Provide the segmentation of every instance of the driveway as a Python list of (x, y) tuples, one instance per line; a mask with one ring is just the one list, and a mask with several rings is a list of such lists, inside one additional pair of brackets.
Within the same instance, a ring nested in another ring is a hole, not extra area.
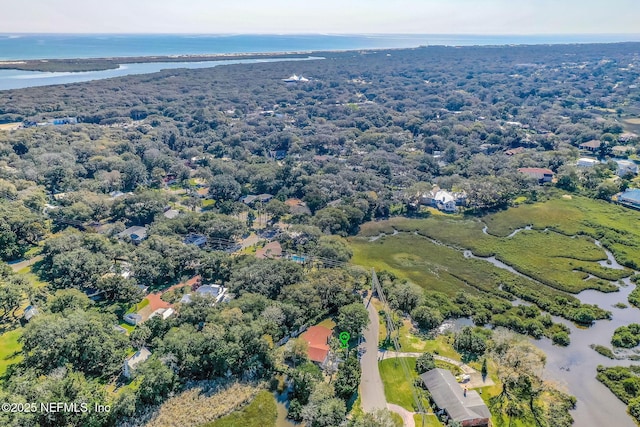
[(364, 302), (368, 310), (370, 323), (363, 334), (363, 340), (360, 345), (359, 351), (362, 353), (361, 361), (361, 371), (362, 369), (360, 388), (362, 409), (366, 412), (370, 412), (376, 409), (383, 409), (387, 407), (386, 399), (384, 393), (384, 388), (378, 368), (378, 342), (379, 324), (378, 313), (374, 306), (370, 303), (370, 299), (365, 299)]
[(387, 409), (398, 414), (402, 417), (403, 421), (403, 427), (415, 427), (415, 421), (414, 416), (415, 412), (411, 412), (400, 406), (395, 404), (387, 403)]
[[(464, 363), (450, 358), (438, 355), (433, 355), (434, 359), (443, 361), (459, 367), (463, 373), (469, 375), (470, 379), (463, 383), (465, 387), (471, 389), (480, 387), (491, 386), (495, 384), (490, 377), (483, 379), (481, 373)], [(415, 358), (419, 357), (423, 353), (407, 352), (383, 351), (379, 351), (379, 358), (382, 360), (394, 357), (410, 357)]]
[(15, 273), (23, 269), (32, 265), (41, 260), (42, 260), (43, 256), (41, 254), (30, 259), (12, 263), (9, 263), (9, 265)]

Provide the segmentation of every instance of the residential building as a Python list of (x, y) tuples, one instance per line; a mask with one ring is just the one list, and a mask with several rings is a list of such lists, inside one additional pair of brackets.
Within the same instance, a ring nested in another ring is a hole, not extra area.
[(627, 190), (618, 196), (617, 200), (619, 203), (632, 208), (640, 209), (640, 189), (631, 188)]
[(258, 249), (256, 252), (256, 257), (260, 259), (271, 258), (269, 259), (282, 258), (282, 248), (279, 242), (274, 241), (267, 244), (262, 248)]
[(617, 164), (617, 169), (616, 174), (621, 177), (628, 175), (638, 175), (638, 165), (633, 162), (628, 160), (614, 159)]
[(142, 323), (143, 319), (141, 315), (136, 313), (128, 313), (123, 316), (123, 320), (127, 323), (134, 326), (139, 324)]
[(23, 319), (27, 322), (29, 322), (34, 316), (38, 315), (38, 311), (36, 307), (31, 305), (30, 305), (25, 308), (23, 315)]
[(255, 195), (247, 195), (241, 198), (240, 199), (241, 202), (247, 205), (251, 205), (257, 202), (266, 203), (273, 199), (274, 196), (270, 194), (264, 193), (263, 194)]
[(579, 158), (577, 162), (577, 166), (579, 167), (588, 168), (592, 167), (600, 163), (601, 162), (596, 159), (588, 158)]
[(143, 347), (131, 356), (124, 361), (123, 371), (123, 375), (127, 378), (131, 378), (136, 367), (141, 363), (147, 360), (151, 356), (151, 352), (145, 347)]
[[(197, 288), (195, 294), (212, 299), (214, 304), (219, 303), (224, 300), (227, 295), (227, 288), (220, 285), (204, 285)], [(188, 304), (192, 302), (192, 293), (187, 293), (181, 298), (180, 303), (184, 304)]]
[(329, 339), (333, 333), (332, 330), (323, 326), (312, 326), (300, 337), (308, 343), (308, 359), (322, 366), (325, 366), (329, 359), (330, 348), (329, 345)]
[(149, 315), (148, 320), (154, 317), (155, 316), (159, 316), (164, 320), (165, 320), (175, 313), (174, 309), (169, 307), (170, 308), (159, 308)]
[(292, 198), (285, 200), (285, 204), (289, 207), (291, 215), (311, 215), (311, 210), (307, 207), (306, 203), (299, 199)]
[(634, 147), (621, 145), (616, 145), (611, 148), (611, 150), (614, 156), (626, 156), (633, 153), (634, 149)]
[(197, 246), (201, 248), (202, 247), (206, 244), (208, 240), (206, 236), (199, 234), (192, 234), (194, 233), (187, 235), (183, 241), (186, 244), (191, 244)]
[(428, 205), (436, 207), (439, 210), (450, 213), (457, 212), (459, 206), (463, 206), (466, 202), (466, 192), (451, 192), (443, 190), (436, 186), (429, 192), (419, 195), (419, 203), (423, 205)]
[(142, 226), (132, 226), (117, 234), (117, 237), (122, 238), (129, 238), (133, 243), (138, 244), (144, 240), (147, 236), (147, 231), (146, 227)]
[(225, 293), (226, 293), (227, 289), (220, 285), (203, 285), (198, 288), (195, 292), (199, 295), (212, 298), (214, 299), (216, 303), (223, 299)]
[(491, 414), (488, 408), (480, 396), (476, 391), (468, 391), (460, 386), (451, 372), (444, 369), (437, 368), (426, 372), (419, 376), (429, 391), (432, 399), (436, 405), (448, 418), (458, 422), (465, 427), (488, 427), (490, 424)]
[(518, 170), (519, 172), (529, 176), (538, 180), (539, 184), (541, 184), (552, 181), (554, 174), (550, 169), (542, 168), (519, 168)]
[(525, 150), (525, 148), (523, 147), (518, 147), (516, 148), (510, 149), (505, 151), (505, 155), (510, 156), (523, 153)]
[(600, 148), (601, 142), (602, 141), (596, 140), (590, 140), (592, 141), (585, 142), (579, 145), (579, 149), (586, 150), (591, 152), (595, 152)]

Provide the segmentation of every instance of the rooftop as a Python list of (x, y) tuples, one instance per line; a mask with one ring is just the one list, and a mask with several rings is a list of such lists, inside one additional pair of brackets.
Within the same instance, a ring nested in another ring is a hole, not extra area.
[(282, 248), (279, 242), (275, 241), (269, 243), (262, 248), (256, 251), (256, 257), (260, 259), (269, 258), (280, 258), (282, 255)]
[(619, 196), (618, 200), (621, 201), (631, 203), (640, 204), (640, 189), (628, 189), (623, 193)]
[(145, 347), (143, 347), (133, 355), (126, 359), (126, 362), (130, 369), (134, 369), (138, 364), (146, 360), (151, 356), (151, 352)]
[(333, 334), (332, 330), (322, 326), (312, 326), (301, 336), (308, 344), (308, 356), (311, 361), (320, 363), (324, 362), (329, 352), (328, 338)]
[(142, 226), (132, 226), (117, 234), (117, 236), (121, 238), (128, 237), (134, 240), (139, 240), (137, 241), (144, 240), (147, 236), (147, 231), (146, 227)]
[(478, 393), (475, 391), (467, 391), (466, 395), (450, 371), (443, 369), (437, 368), (424, 373), (420, 377), (429, 390), (433, 400), (439, 408), (446, 410), (450, 417), (459, 422), (480, 419), (490, 419), (491, 415), (489, 410)]

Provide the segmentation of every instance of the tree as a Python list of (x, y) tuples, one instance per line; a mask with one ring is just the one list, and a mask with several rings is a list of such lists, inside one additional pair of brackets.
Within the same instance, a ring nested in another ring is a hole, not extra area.
[(209, 184), (209, 195), (214, 199), (218, 201), (233, 201), (238, 199), (241, 193), (241, 186), (232, 176), (226, 175), (218, 175), (213, 177)]
[(54, 294), (48, 297), (47, 304), (48, 308), (51, 313), (61, 313), (65, 311), (85, 310), (93, 303), (86, 295), (86, 294), (76, 289), (62, 289), (56, 291)]
[(436, 368), (434, 358), (432, 354), (428, 352), (425, 352), (417, 358), (416, 363), (416, 370), (419, 375), (423, 373), (431, 370)]
[(369, 317), (368, 312), (362, 303), (358, 302), (341, 307), (338, 311), (338, 315), (336, 321), (338, 331), (345, 331), (350, 334), (351, 338), (355, 338), (359, 336), (369, 323)]
[(396, 423), (393, 418), (391, 412), (387, 409), (377, 409), (372, 412), (363, 414), (360, 416), (354, 417), (348, 426), (351, 427), (395, 427)]
[(123, 334), (114, 333), (113, 326), (117, 321), (114, 317), (106, 314), (76, 310), (66, 313), (46, 314), (38, 316), (31, 320), (24, 330), (23, 337), (23, 345), (24, 363), (26, 367), (32, 368), (37, 372), (46, 374), (57, 368), (62, 367), (68, 364), (78, 371), (82, 372), (88, 376), (106, 378), (119, 371), (125, 356), (128, 344), (127, 338)]
[(411, 314), (412, 319), (416, 322), (421, 329), (429, 330), (433, 329), (437, 327), (442, 323), (444, 319), (441, 313), (436, 309), (431, 308), (424, 306), (419, 306), (412, 311)]
[(133, 347), (139, 349), (147, 344), (151, 338), (152, 332), (148, 325), (143, 324), (137, 326), (129, 335), (130, 340)]
[(96, 283), (96, 289), (104, 292), (104, 297), (109, 300), (130, 305), (139, 302), (144, 296), (143, 292), (138, 287), (135, 280), (130, 278), (126, 278), (118, 274), (113, 273), (102, 276)]
[(307, 361), (308, 347), (307, 341), (301, 338), (296, 338), (291, 340), (290, 339), (290, 343), (286, 348), (285, 352), (285, 356), (290, 359), (293, 363), (294, 367), (298, 364), (302, 362)]
[(488, 373), (487, 361), (486, 356), (483, 360), (483, 361), (481, 369), (481, 374), (483, 378), (483, 379), (487, 377)]
[(454, 347), (458, 352), (471, 354), (477, 356), (483, 354), (485, 351), (487, 346), (485, 337), (479, 333), (475, 332), (472, 327), (466, 327), (455, 334), (454, 343)]
[(6, 317), (9, 313), (13, 311), (19, 307), (22, 296), (22, 291), (19, 286), (14, 283), (2, 283), (0, 286), (0, 306), (3, 311), (1, 318)]
[(335, 397), (335, 392), (331, 385), (324, 383), (319, 383), (309, 397), (309, 402), (302, 410), (302, 417), (309, 427), (332, 427), (340, 425), (344, 421), (346, 413), (346, 407), (344, 401)]
[(173, 371), (155, 356), (152, 356), (136, 368), (134, 379), (138, 386), (138, 392), (140, 400), (143, 404), (154, 405), (160, 403), (174, 390), (177, 385), (177, 379)]
[(388, 297), (389, 301), (393, 307), (400, 310), (405, 313), (411, 312), (418, 304), (423, 297), (424, 291), (421, 287), (415, 284), (407, 282), (394, 282), (393, 286), (390, 287), (390, 291)]
[(347, 402), (351, 397), (357, 391), (360, 381), (361, 372), (359, 360), (355, 357), (348, 357), (346, 361), (340, 364), (336, 380), (334, 384), (336, 395)]
[(273, 221), (276, 222), (280, 220), (280, 218), (289, 213), (289, 206), (277, 199), (272, 199), (267, 203), (265, 207), (265, 211), (271, 216)]

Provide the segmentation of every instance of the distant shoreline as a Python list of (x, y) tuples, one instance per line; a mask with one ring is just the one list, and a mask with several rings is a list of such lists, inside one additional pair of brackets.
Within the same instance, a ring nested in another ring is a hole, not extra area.
[(211, 62), (240, 59), (244, 60), (253, 59), (279, 59), (306, 58), (313, 52), (309, 51), (301, 52), (263, 53), (206, 54), (142, 56), (93, 58), (59, 59), (45, 59), (11, 60), (0, 61), (0, 70), (13, 70), (47, 72), (78, 72), (101, 71), (116, 69), (123, 64), (169, 62)]

